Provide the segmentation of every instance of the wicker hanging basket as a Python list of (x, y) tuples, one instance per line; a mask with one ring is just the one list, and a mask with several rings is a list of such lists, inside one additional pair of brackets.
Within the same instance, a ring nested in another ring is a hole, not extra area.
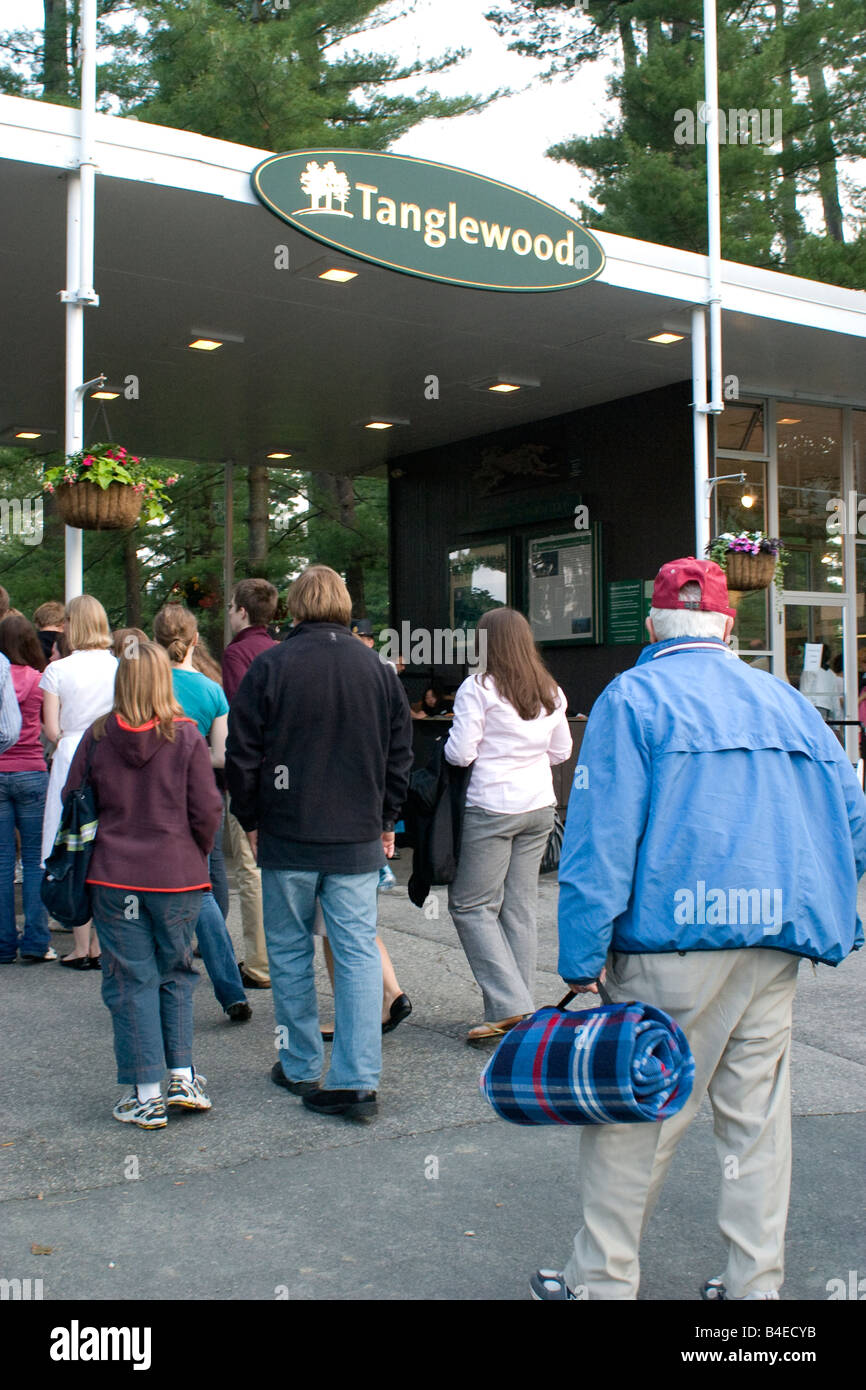
[(732, 551), (728, 553), (726, 564), (726, 574), (729, 591), (733, 590), (741, 592), (768, 588), (773, 581), (777, 560), (773, 554), (764, 552), (756, 554)]
[(143, 494), (127, 484), (112, 482), (104, 489), (86, 479), (72, 484), (63, 484), (57, 487), (55, 495), (60, 516), (66, 525), (85, 530), (129, 529), (136, 524), (142, 508)]

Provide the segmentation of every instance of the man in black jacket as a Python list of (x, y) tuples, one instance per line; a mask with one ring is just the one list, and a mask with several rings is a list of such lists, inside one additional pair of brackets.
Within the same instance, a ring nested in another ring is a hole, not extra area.
[[(351, 599), (342, 579), (328, 567), (312, 566), (291, 585), (287, 602), (295, 624), (281, 644), (255, 657), (231, 705), (225, 772), (234, 814), (250, 836), (262, 871), (264, 918), (280, 1052), (271, 1079), (298, 1095), (317, 1113), (361, 1116), (375, 1114), (381, 1061), (382, 972), (376, 941), (376, 888), (383, 857), (393, 854), (395, 824), (405, 799), (412, 761), (411, 718), (406, 695), (392, 670), (350, 633)], [(313, 924), (317, 894), (325, 917), (335, 968), (335, 1035), (330, 1067), (320, 1087), (323, 1053), (315, 989)]]

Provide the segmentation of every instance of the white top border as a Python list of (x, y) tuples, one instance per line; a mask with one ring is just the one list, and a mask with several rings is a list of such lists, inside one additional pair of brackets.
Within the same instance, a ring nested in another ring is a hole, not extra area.
[[(248, 181), (251, 171), (271, 153), (189, 132), (108, 115), (96, 115), (94, 131), (99, 174), (182, 189), (251, 204), (259, 204)], [(722, 261), (723, 306), (724, 310), (866, 338), (866, 294), (759, 268)], [(706, 256), (600, 231), (594, 231), (608, 258), (598, 283), (674, 299), (690, 305), (706, 303)], [(0, 94), (0, 149), (6, 159), (63, 169), (78, 167), (78, 110)]]

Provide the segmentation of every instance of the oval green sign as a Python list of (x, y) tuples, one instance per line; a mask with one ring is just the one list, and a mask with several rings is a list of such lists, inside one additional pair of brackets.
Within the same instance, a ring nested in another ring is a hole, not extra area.
[(596, 277), (604, 266), (604, 252), (595, 237), (570, 217), (538, 198), (484, 176), (418, 158), (366, 151), (329, 149), (296, 151), (268, 157), (250, 175), (254, 191), (267, 208), (301, 232), (349, 254), (404, 273), (463, 286), (504, 291), (543, 291), (570, 287)]

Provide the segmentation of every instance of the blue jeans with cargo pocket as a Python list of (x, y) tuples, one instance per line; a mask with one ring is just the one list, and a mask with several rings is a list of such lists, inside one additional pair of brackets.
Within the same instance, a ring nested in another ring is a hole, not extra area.
[(167, 1069), (192, 1066), (193, 1022), (193, 992), (199, 976), (193, 965), (192, 938), (201, 907), (202, 890), (171, 892), (146, 891), (92, 886), (93, 921), (102, 949), (102, 995), (112, 1017), (118, 1083), (153, 1083), (161, 1081)]

